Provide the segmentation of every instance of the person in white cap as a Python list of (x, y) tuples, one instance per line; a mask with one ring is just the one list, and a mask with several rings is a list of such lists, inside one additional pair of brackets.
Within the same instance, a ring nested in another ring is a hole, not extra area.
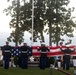
[(65, 52), (64, 53), (63, 60), (63, 69), (69, 70), (70, 68), (70, 53), (75, 51), (75, 49), (73, 50), (72, 51), (69, 47), (71, 46), (67, 45), (65, 50), (63, 50), (60, 46), (61, 51)]
[(9, 68), (9, 64), (11, 56), (11, 50), (12, 48), (9, 44), (9, 42), (6, 42), (6, 46), (5, 44), (2, 48), (2, 52), (4, 63), (4, 68), (7, 69)]
[(40, 49), (39, 47), (38, 51), (41, 51), (40, 62), (40, 69), (45, 69), (46, 67), (47, 55), (47, 51), (49, 51), (49, 49), (44, 45), (46, 44), (42, 43)]
[(28, 67), (28, 59), (29, 53), (28, 55), (30, 48), (27, 44), (28, 43), (23, 43), (23, 46), (20, 47), (21, 51), (21, 68), (23, 69), (27, 69)]

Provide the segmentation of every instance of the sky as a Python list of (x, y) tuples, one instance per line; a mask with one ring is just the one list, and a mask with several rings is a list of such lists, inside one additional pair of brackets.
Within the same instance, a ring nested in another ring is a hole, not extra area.
[[(1, 1), (0, 4), (0, 46), (4, 45), (6, 40), (7, 40), (7, 36), (8, 38), (11, 32), (11, 29), (9, 27), (9, 23), (11, 19), (11, 17), (10, 16), (6, 16), (5, 12), (4, 14), (3, 11), (7, 6), (8, 8), (9, 3), (8, 5), (7, 0), (0, 0)], [(71, 7), (75, 7), (75, 11), (72, 13), (73, 14), (71, 15), (76, 17), (76, 0), (69, 0), (71, 1), (69, 5)], [(26, 38), (24, 42), (28, 43), (28, 45), (31, 45), (31, 43), (29, 39), (31, 35), (30, 34), (26, 32), (24, 38)], [(76, 39), (76, 30), (74, 33), (75, 36), (72, 38), (72, 45), (76, 45), (76, 41), (75, 43)], [(49, 35), (43, 35), (46, 36), (45, 39), (46, 46), (47, 45), (49, 44), (48, 41), (49, 43), (48, 36)], [(39, 45), (40, 41), (36, 42), (38, 43), (34, 43), (34, 45)], [(65, 42), (67, 42), (68, 38), (64, 36), (63, 38), (67, 39), (66, 40)], [(14, 45), (14, 43), (9, 43), (12, 45)], [(25, 37), (29, 36), (28, 37), (28, 38)]]
[[(7, 7), (6, 0), (1, 0), (0, 5), (0, 32), (9, 32), (10, 31), (9, 26), (9, 22), (11, 18), (9, 15), (8, 18), (5, 14), (4, 12), (3, 14), (3, 9)], [(4, 27), (5, 27), (5, 28), (4, 29)]]

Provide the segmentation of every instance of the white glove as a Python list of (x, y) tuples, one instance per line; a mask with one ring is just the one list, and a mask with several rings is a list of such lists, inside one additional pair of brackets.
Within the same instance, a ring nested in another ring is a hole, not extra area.
[(59, 47), (62, 48), (62, 46)]

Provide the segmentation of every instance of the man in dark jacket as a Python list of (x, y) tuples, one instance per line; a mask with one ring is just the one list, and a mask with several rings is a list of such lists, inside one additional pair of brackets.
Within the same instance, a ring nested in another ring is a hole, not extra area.
[(70, 68), (70, 56), (71, 52), (74, 52), (75, 50), (76, 49), (72, 50), (70, 49), (68, 45), (67, 45), (65, 50), (63, 50), (60, 46), (61, 51), (65, 52), (64, 53), (63, 60), (63, 69), (69, 70)]
[(41, 69), (45, 69), (46, 67), (47, 55), (47, 51), (49, 51), (49, 50), (46, 46), (45, 48), (45, 44), (41, 44), (41, 47), (37, 50), (40, 51), (41, 51), (40, 62), (40, 67)]
[(9, 46), (9, 42), (6, 42), (6, 46), (5, 44), (2, 48), (2, 51), (4, 63), (4, 68), (7, 69), (9, 68), (9, 64), (11, 56), (11, 49), (12, 49), (10, 45)]

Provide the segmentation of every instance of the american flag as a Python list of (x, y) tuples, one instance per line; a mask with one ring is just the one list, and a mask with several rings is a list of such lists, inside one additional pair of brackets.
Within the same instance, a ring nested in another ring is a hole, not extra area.
[[(56, 46), (50, 47), (52, 46), (47, 46), (47, 48), (51, 51), (47, 52), (47, 55), (48, 57), (61, 56), (65, 54), (60, 50), (60, 46)], [(41, 52), (37, 50), (40, 46), (32, 46), (32, 55), (35, 57), (40, 57), (41, 53)], [(71, 53), (71, 56), (76, 56), (76, 51), (75, 51)], [(76, 46), (70, 46), (70, 49), (73, 50), (74, 50), (74, 47)], [(65, 50), (66, 46), (62, 46), (62, 49)]]
[[(65, 54), (60, 50), (60, 46), (47, 46), (50, 51), (48, 52), (47, 53), (47, 54), (48, 57), (61, 56)], [(32, 51), (31, 49), (29, 53), (31, 53), (29, 54), (35, 57), (40, 57), (41, 53), (41, 52), (37, 50), (40, 46), (32, 46)], [(21, 50), (20, 49), (12, 48), (11, 53), (12, 56), (19, 56), (21, 54)], [(70, 54), (72, 55), (70, 56), (76, 56), (76, 50)], [(70, 46), (70, 49), (73, 50), (74, 50), (74, 47), (76, 46)], [(62, 46), (63, 51), (66, 47), (67, 46)]]

